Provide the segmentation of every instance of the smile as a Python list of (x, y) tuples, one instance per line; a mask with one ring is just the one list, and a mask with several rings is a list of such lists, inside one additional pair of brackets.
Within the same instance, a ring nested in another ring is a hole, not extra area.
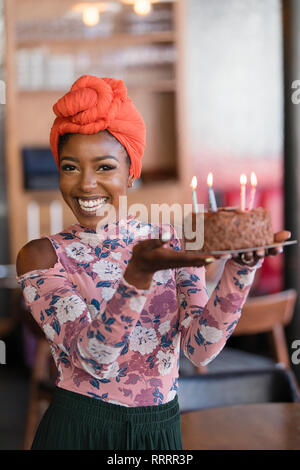
[(88, 213), (95, 212), (99, 209), (104, 205), (105, 205), (108, 199), (107, 197), (102, 197), (104, 198), (94, 199), (85, 199), (77, 198), (78, 203), (82, 211)]

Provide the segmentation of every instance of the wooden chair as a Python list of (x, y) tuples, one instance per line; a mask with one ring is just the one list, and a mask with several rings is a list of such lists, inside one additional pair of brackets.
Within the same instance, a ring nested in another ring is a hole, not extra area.
[(196, 372), (201, 374), (210, 372), (223, 371), (230, 371), (230, 362), (233, 361), (237, 364), (241, 361), (241, 368), (245, 368), (245, 364), (249, 363), (249, 367), (256, 368), (256, 363), (261, 362), (262, 367), (267, 367), (273, 363), (280, 363), (286, 368), (290, 368), (290, 362), (288, 349), (285, 337), (284, 327), (291, 321), (294, 312), (294, 308), (297, 297), (297, 290), (291, 289), (282, 292), (248, 299), (244, 305), (240, 319), (233, 333), (233, 336), (252, 335), (263, 333), (268, 333), (271, 340), (272, 348), (272, 353), (274, 360), (243, 351), (238, 350), (225, 346), (224, 350), (207, 366), (196, 368)]

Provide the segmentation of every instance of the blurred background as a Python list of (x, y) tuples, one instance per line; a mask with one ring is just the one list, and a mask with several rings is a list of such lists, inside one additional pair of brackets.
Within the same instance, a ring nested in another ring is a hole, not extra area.
[[(28, 240), (59, 231), (74, 222), (73, 215), (63, 202), (58, 189), (58, 173), (49, 146), (49, 133), (54, 117), (52, 106), (81, 75), (87, 74), (124, 79), (130, 96), (144, 118), (147, 129), (147, 146), (143, 160), (142, 174), (129, 194), (129, 204), (142, 201), (146, 203), (191, 203), (191, 178), (196, 174), (198, 202), (208, 204), (207, 174), (213, 172), (213, 184), (218, 206), (238, 206), (240, 196), (240, 175), (255, 172), (258, 180), (255, 204), (271, 210), (274, 232), (285, 228), (291, 231), (293, 240), (298, 239), (298, 163), (300, 152), (298, 130), (299, 110), (292, 98), (294, 80), (300, 79), (299, 36), (300, 9), (297, 1), (263, 0), (117, 0), (79, 2), (72, 0), (0, 0), (0, 334), (6, 354), (0, 365), (0, 449), (22, 449), (26, 423), (31, 380), (37, 352), (37, 337), (23, 320), (22, 301), (14, 277), (14, 265), (17, 253)], [(251, 293), (253, 297), (278, 293), (286, 289), (298, 289), (299, 249), (295, 245), (287, 248), (282, 255), (266, 260), (257, 275)], [(230, 346), (266, 354), (266, 336), (257, 335), (250, 338), (229, 338)], [(293, 352), (292, 342), (300, 339), (300, 314), (297, 302), (291, 320), (284, 330), (289, 357)], [(289, 365), (300, 381), (300, 371), (296, 360)]]

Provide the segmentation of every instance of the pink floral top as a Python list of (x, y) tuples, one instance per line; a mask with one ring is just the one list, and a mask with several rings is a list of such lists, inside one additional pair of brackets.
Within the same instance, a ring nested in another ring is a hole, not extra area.
[[(75, 223), (63, 232), (48, 237), (56, 251), (58, 261), (52, 268), (31, 271), (17, 278), (22, 288), (26, 304), (31, 310), (33, 316), (46, 335), (58, 370), (57, 386), (68, 390), (113, 403), (131, 407), (163, 404), (173, 399), (177, 391), (180, 348), (195, 365), (205, 365), (215, 358), (222, 349), (237, 324), (257, 267), (244, 267), (231, 260), (227, 261), (221, 279), (209, 300), (205, 284), (205, 268), (182, 268), (162, 270), (155, 273), (150, 288), (146, 290), (138, 289), (125, 281), (123, 274), (131, 257), (133, 246), (139, 241), (157, 234), (159, 229), (157, 225), (143, 223), (130, 217), (121, 224), (116, 221), (115, 226), (119, 225), (119, 235), (113, 238), (108, 235), (100, 240), (97, 232)], [(176, 250), (181, 250), (180, 240), (175, 237), (174, 228), (170, 226), (173, 237), (166, 245)], [(108, 230), (108, 226), (102, 226), (102, 235)]]

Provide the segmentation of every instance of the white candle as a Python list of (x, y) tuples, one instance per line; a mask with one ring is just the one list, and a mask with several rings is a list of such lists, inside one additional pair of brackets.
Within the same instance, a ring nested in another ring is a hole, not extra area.
[(247, 178), (245, 174), (242, 174), (240, 177), (241, 190), (240, 197), (241, 201), (240, 202), (240, 206), (242, 211), (245, 211), (246, 207), (246, 190)]
[(193, 207), (193, 211), (196, 215), (198, 213), (197, 198), (196, 190), (197, 186), (197, 180), (196, 176), (193, 176), (192, 180), (190, 185), (192, 189), (192, 193)]
[(254, 201), (256, 190), (257, 182), (257, 178), (255, 173), (253, 171), (251, 174), (251, 189), (249, 205), (248, 210), (252, 210), (254, 205)]
[(217, 211), (217, 206), (214, 191), (212, 187), (213, 183), (213, 174), (211, 173), (208, 174), (207, 180), (209, 195), (209, 199), (212, 211), (215, 212)]

